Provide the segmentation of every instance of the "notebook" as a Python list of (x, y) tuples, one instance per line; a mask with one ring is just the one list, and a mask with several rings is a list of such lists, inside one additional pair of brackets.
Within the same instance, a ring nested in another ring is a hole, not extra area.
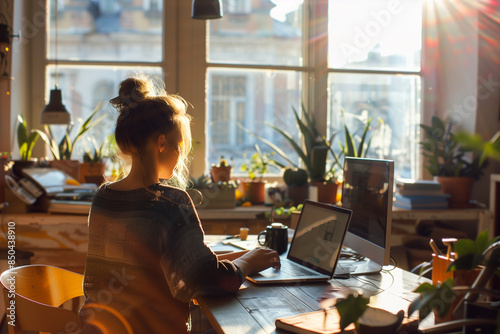
[(303, 206), (292, 241), (291, 241), (288, 252), (280, 256), (281, 269), (269, 268), (254, 275), (247, 277), (248, 280), (257, 284), (287, 283), (311, 281), (326, 281), (333, 277), (345, 236), (350, 222), (352, 211), (338, 206), (306, 200)]

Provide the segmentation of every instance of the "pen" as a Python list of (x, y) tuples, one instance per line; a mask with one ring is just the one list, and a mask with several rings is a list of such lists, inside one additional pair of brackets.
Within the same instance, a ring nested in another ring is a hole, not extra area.
[(235, 235), (226, 237), (225, 239), (231, 239), (238, 238), (241, 236), (238, 234)]
[(429, 243), (431, 247), (435, 254), (439, 256), (440, 255), (442, 255), (441, 251), (439, 249), (433, 239), (432, 240), (431, 238)]

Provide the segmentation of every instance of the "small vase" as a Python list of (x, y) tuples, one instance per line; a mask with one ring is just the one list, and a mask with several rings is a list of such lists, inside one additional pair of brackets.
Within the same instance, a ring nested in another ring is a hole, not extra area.
[(104, 179), (106, 164), (102, 162), (85, 162), (80, 164), (79, 177), (79, 183), (95, 183), (100, 185)]
[(317, 196), (318, 202), (334, 204), (337, 202), (337, 194), (338, 184), (334, 183), (320, 182), (312, 182), (311, 184), (317, 188)]
[(263, 204), (265, 201), (265, 188), (266, 182), (262, 181), (252, 181), (248, 182), (244, 182), (242, 183), (243, 191), (243, 197), (245, 198), (253, 204)]
[(212, 165), (211, 170), (212, 179), (214, 183), (223, 182), (228, 182), (231, 178), (231, 171), (232, 167), (230, 166), (222, 166), (216, 167), (218, 166), (213, 166)]

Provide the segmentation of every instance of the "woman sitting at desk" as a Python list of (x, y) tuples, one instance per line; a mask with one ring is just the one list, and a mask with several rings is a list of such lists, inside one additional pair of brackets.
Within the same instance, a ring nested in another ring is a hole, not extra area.
[[(190, 116), (186, 112), (186, 102), (180, 97), (168, 94), (163, 90), (154, 95), (153, 87), (147, 79), (128, 78), (120, 84), (119, 96), (110, 101), (119, 111), (115, 132), (116, 142), (122, 153), (131, 158), (131, 168), (127, 176), (117, 182), (104, 184), (95, 195), (89, 217), (89, 242), (84, 281), (84, 291), (87, 303), (93, 302), (107, 304), (122, 314), (136, 333), (189, 333), (189, 301), (199, 295), (236, 293), (246, 276), (279, 264), (278, 253), (269, 249), (260, 249), (217, 257), (204, 242), (204, 235), (199, 218), (188, 194), (179, 188), (184, 188), (188, 174), (186, 161), (191, 148)], [(169, 186), (163, 184), (162, 180), (168, 180)]]

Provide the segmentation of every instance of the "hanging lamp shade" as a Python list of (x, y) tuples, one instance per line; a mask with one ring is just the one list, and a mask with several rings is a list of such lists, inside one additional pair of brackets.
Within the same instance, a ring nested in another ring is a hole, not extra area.
[(46, 105), (41, 114), (41, 124), (69, 124), (71, 116), (62, 102), (62, 96), (61, 91), (56, 87), (55, 89), (51, 90), (50, 95), (49, 103)]
[(192, 10), (191, 17), (194, 19), (199, 19), (203, 20), (216, 19), (222, 18), (223, 12), (222, 4), (220, 0), (192, 0)]

